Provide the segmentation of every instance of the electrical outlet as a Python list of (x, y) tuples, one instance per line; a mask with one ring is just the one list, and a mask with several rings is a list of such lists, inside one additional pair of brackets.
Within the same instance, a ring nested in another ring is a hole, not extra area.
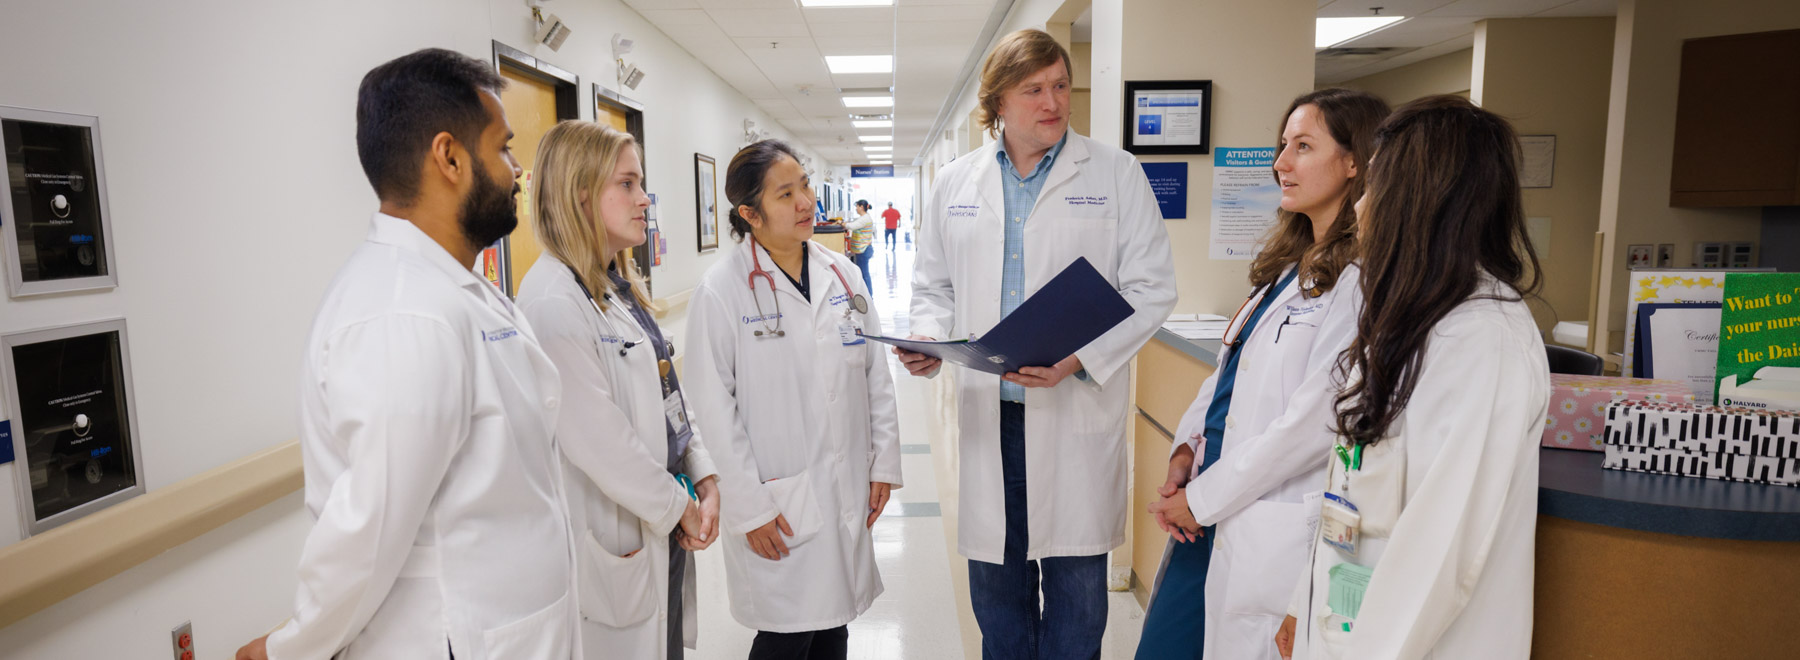
[(192, 625), (190, 621), (181, 624), (171, 631), (171, 639), (173, 650), (173, 656), (175, 660), (194, 660), (194, 645), (192, 635)]

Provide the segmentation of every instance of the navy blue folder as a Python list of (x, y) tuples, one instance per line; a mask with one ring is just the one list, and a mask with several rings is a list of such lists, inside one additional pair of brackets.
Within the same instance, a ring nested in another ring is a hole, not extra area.
[(1656, 312), (1667, 309), (1721, 309), (1722, 302), (1700, 302), (1698, 303), (1643, 303), (1638, 306), (1638, 318), (1635, 328), (1637, 335), (1632, 356), (1633, 364), (1633, 376), (1639, 378), (1655, 378), (1655, 372), (1653, 354), (1653, 335), (1650, 331), (1650, 319)]
[(1085, 258), (1078, 258), (978, 340), (925, 341), (868, 335), (870, 339), (894, 345), (906, 350), (922, 353), (984, 372), (1003, 374), (1028, 366), (1048, 367), (1071, 355), (1132, 315), (1135, 310)]

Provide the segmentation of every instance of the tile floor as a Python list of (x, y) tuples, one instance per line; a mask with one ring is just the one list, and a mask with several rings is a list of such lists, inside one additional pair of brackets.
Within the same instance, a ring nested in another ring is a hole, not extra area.
[[(849, 657), (854, 660), (946, 660), (959, 658), (979, 659), (979, 633), (968, 602), (966, 560), (955, 553), (957, 484), (955, 455), (946, 437), (932, 428), (942, 417), (933, 413), (941, 396), (940, 383), (909, 377), (890, 356), (889, 362), (896, 378), (905, 486), (894, 493), (891, 503), (875, 527), (875, 552), (886, 590), (850, 628)], [(735, 623), (728, 610), (722, 554), (715, 549), (698, 555), (700, 641), (687, 657), (693, 660), (734, 660), (746, 657), (755, 632)], [(891, 255), (879, 243), (871, 265), (876, 310), (881, 314), (885, 335), (906, 335), (913, 251), (901, 244)], [(1101, 656), (1107, 660), (1126, 660), (1133, 656), (1141, 627), (1142, 610), (1129, 592), (1109, 593), (1109, 622)]]

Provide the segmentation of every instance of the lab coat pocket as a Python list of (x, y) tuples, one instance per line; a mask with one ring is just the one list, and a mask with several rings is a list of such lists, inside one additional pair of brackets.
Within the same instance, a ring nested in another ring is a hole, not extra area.
[[(1050, 248), (1051, 263), (1056, 264), (1050, 274), (1056, 274), (1078, 257), (1086, 257), (1093, 267), (1116, 286), (1117, 259), (1116, 255), (1118, 247), (1117, 236), (1119, 220), (1115, 214), (1093, 217), (1065, 216), (1052, 218), (1049, 224), (1056, 239), (1043, 247)], [(1026, 248), (1028, 252), (1038, 246), (1031, 241), (1028, 235)]]
[(1219, 606), (1222, 612), (1231, 615), (1284, 616), (1293, 588), (1305, 568), (1311, 537), (1305, 503), (1258, 500), (1225, 521), (1217, 527), (1221, 554), (1215, 556), (1214, 565), (1228, 565), (1225, 593)]
[(629, 627), (646, 620), (656, 613), (658, 604), (656, 578), (651, 545), (647, 544), (630, 557), (620, 557), (604, 549), (590, 533), (582, 537), (578, 578), (580, 582), (578, 590), (581, 614), (584, 618), (615, 628)]
[(1404, 505), (1406, 482), (1406, 453), (1403, 436), (1396, 430), (1390, 430), (1391, 436), (1364, 448), (1362, 467), (1350, 476), (1348, 498), (1357, 506), (1361, 516), (1361, 533), (1364, 538), (1389, 538)]
[(822, 523), (819, 507), (810, 484), (810, 477), (806, 471), (793, 476), (769, 481), (764, 483), (774, 501), (778, 511), (786, 520), (790, 528), (794, 532), (793, 536), (783, 538), (784, 543), (791, 549), (800, 546), (817, 534)]
[(574, 623), (570, 608), (570, 595), (566, 593), (551, 605), (521, 619), (483, 632), (483, 645), (485, 653), (474, 657), (491, 659), (536, 658), (568, 658), (573, 654)]

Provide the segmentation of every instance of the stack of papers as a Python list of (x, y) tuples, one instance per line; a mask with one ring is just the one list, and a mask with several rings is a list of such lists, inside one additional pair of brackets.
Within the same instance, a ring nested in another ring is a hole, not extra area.
[(1174, 314), (1169, 317), (1162, 327), (1188, 340), (1222, 340), (1230, 321), (1227, 317), (1214, 314)]

